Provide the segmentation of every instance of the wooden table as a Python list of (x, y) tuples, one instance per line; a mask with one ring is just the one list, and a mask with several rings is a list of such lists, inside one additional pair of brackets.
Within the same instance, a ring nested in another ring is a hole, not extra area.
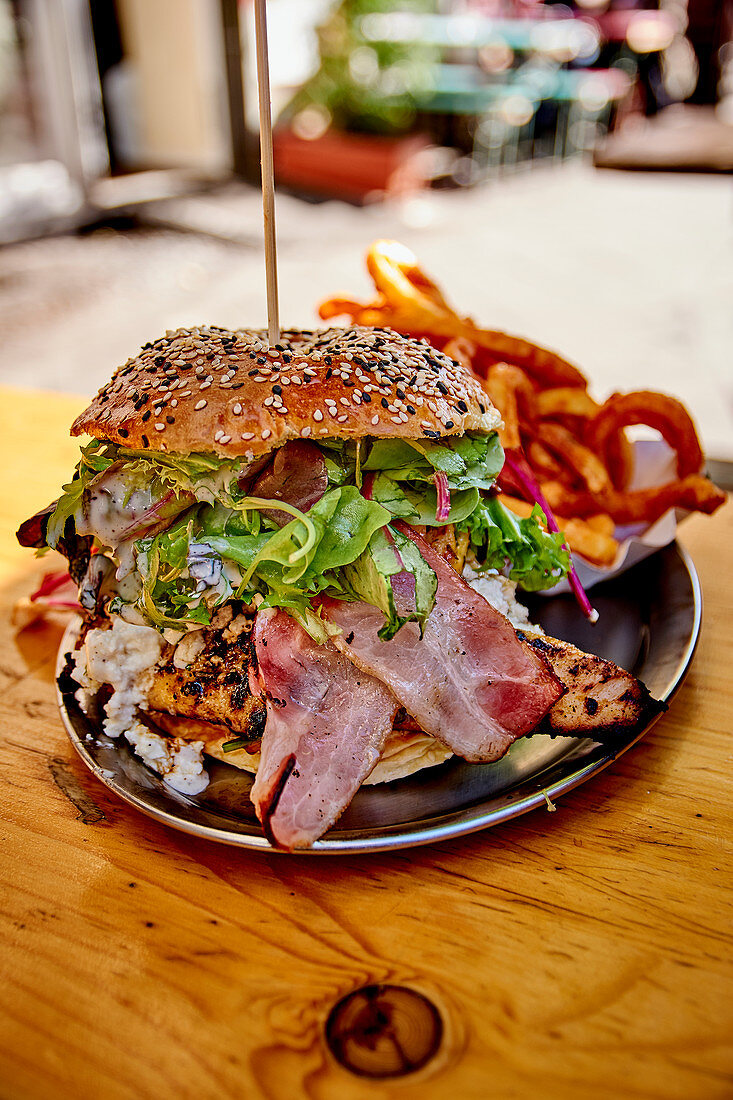
[[(48, 623), (5, 634), (0, 669), (2, 819), (0, 1095), (5, 1098), (141, 1098), (365, 1100), (457, 1098), (724, 1098), (733, 1092), (730, 938), (731, 708), (733, 701), (733, 581), (730, 576), (733, 506), (711, 519), (696, 516), (685, 524), (684, 539), (699, 567), (707, 604), (702, 638), (693, 669), (668, 713), (642, 742), (598, 777), (559, 801), (556, 814), (543, 811), (458, 841), (383, 856), (313, 859), (249, 854), (168, 831), (120, 802), (88, 773), (67, 741), (56, 710), (52, 667), (62, 628)], [(48, 566), (14, 546), (12, 532), (19, 521), (51, 498), (74, 465), (76, 449), (64, 432), (80, 401), (0, 391), (4, 484), (0, 546), (3, 615)], [(438, 1007), (444, 1024), (442, 1048), (424, 1069), (398, 1080), (376, 1082), (352, 1075), (334, 1061), (324, 1043), (324, 1025), (335, 1001), (369, 983), (393, 983), (421, 991)]]

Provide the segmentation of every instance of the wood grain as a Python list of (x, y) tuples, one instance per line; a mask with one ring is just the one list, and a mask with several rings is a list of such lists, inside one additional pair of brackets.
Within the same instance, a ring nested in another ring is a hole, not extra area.
[[(233, 1098), (355, 1100), (517, 1097), (681, 1100), (730, 1097), (733, 1087), (730, 890), (733, 581), (730, 574), (733, 506), (719, 515), (687, 521), (683, 537), (698, 565), (706, 597), (704, 632), (693, 668), (669, 712), (640, 744), (594, 780), (558, 801), (556, 813), (541, 811), (467, 839), (385, 856), (313, 859), (255, 855), (176, 834), (138, 814), (93, 780), (67, 742), (53, 702), (53, 663), (61, 627), (50, 623), (4, 632), (0, 654), (0, 778), (2, 797), (0, 896), (0, 1093), (6, 1100), (103, 1098)], [(442, 1012), (447, 1034), (440, 1056), (415, 1076), (375, 1084), (351, 1075), (328, 1055), (322, 1034), (333, 1003), (362, 984), (401, 983), (423, 992)], [(32, 442), (33, 468), (3, 484), (0, 603), (6, 624), (13, 604), (48, 566), (13, 548), (11, 530), (68, 478), (75, 448), (61, 445), (73, 402), (3, 392), (3, 461)]]

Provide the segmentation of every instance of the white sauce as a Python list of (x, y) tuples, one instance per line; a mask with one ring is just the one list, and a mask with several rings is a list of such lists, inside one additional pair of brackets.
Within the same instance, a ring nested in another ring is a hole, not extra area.
[(125, 533), (152, 507), (154, 498), (149, 489), (136, 489), (130, 494), (130, 486), (119, 473), (115, 472), (96, 479), (84, 501), (84, 505), (75, 518), (77, 532), (96, 536), (101, 543), (115, 549), (123, 540)]

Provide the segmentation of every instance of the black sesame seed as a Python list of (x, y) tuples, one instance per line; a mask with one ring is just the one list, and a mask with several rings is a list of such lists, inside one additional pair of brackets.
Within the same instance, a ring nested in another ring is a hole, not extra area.
[(142, 419), (143, 422), (147, 422), (147, 420), (149, 420), (151, 416), (151, 412), (150, 410), (146, 410), (143, 414)]
[(281, 395), (282, 393), (282, 387), (278, 384), (272, 386), (272, 391), (274, 394)]
[(481, 414), (485, 414), (486, 410), (485, 406), (480, 402), (479, 403), (479, 408), (481, 412)]
[(452, 429), (454, 426), (454, 422), (452, 421), (449, 421), (445, 422), (445, 427), (448, 429)]
[(169, 415), (165, 417), (168, 424), (174, 424), (175, 422), (175, 417)]
[(416, 415), (416, 411), (414, 407), (408, 404), (407, 407), (408, 412), (412, 415)]
[(405, 391), (400, 388), (401, 387), (396, 387), (396, 393), (399, 398), (403, 400), (407, 397), (406, 396)]
[(329, 355), (324, 355), (323, 359), (327, 366), (330, 366), (332, 363), (332, 357)]
[(156, 366), (161, 367), (166, 364), (166, 360), (164, 356), (157, 356), (154, 361)]
[(464, 413), (468, 413), (468, 407), (465, 401), (459, 400), (456, 404), (459, 409)]
[(389, 405), (389, 403), (386, 398), (383, 397), (381, 400), (381, 404), (383, 408), (388, 409)]
[(123, 438), (127, 438), (129, 434), (128, 430), (124, 428), (119, 428), (118, 431), (119, 431), (119, 435), (123, 437)]
[(332, 376), (333, 372), (331, 367), (329, 367), (325, 375), (325, 380), (329, 380)]
[(148, 435), (143, 434), (141, 438), (142, 444), (145, 449), (149, 446), (149, 440), (147, 436)]
[(367, 392), (363, 392), (362, 395), (362, 401), (367, 404), (371, 403), (371, 397), (369, 393)]
[(448, 395), (448, 389), (442, 381), (438, 380), (436, 383), (438, 390), (444, 395)]

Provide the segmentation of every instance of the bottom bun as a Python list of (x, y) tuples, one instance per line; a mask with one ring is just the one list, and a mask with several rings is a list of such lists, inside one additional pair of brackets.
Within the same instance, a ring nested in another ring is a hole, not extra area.
[[(426, 768), (442, 764), (452, 756), (452, 752), (433, 738), (420, 731), (393, 730), (387, 738), (383, 752), (375, 768), (365, 780), (363, 785), (373, 785), (391, 782), (404, 778)], [(224, 752), (223, 745), (238, 735), (228, 730), (222, 734), (222, 727), (213, 723), (151, 711), (149, 717), (156, 727), (168, 734), (186, 740), (203, 741), (205, 754), (223, 762), (252, 773), (256, 773), (260, 760), (260, 751), (251, 752), (244, 748)]]

